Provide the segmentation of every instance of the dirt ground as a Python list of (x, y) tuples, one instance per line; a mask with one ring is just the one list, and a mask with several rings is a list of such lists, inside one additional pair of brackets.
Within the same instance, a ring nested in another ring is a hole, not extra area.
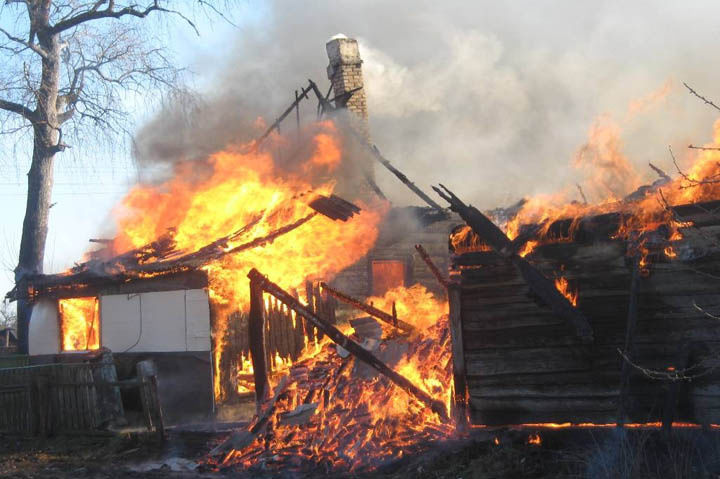
[(379, 465), (371, 472), (349, 474), (330, 471), (309, 469), (304, 472), (254, 469), (213, 471), (201, 464), (209, 448), (225, 436), (218, 433), (170, 431), (167, 442), (160, 444), (156, 438), (142, 433), (86, 436), (67, 436), (39, 440), (0, 435), (0, 477), (21, 479), (32, 478), (178, 478), (267, 477), (296, 478), (331, 477), (376, 478), (466, 479), (531, 477), (540, 478), (562, 477), (571, 478), (720, 478), (720, 435), (717, 431), (679, 430), (668, 438), (656, 430), (617, 431), (613, 428), (592, 430), (545, 430), (511, 429), (474, 431), (470, 437), (433, 444), (425, 453), (388, 464)]

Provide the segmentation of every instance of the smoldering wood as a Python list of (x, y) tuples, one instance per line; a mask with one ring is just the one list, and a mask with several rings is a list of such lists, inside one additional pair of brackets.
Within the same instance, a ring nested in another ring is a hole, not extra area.
[(323, 195), (317, 195), (308, 205), (316, 211), (331, 219), (345, 222), (353, 216), (361, 211), (361, 209), (352, 203), (345, 200), (333, 194), (328, 197)]
[[(620, 404), (623, 359), (617, 351), (625, 349), (632, 275), (627, 242), (613, 236), (623, 215), (616, 213), (580, 219), (574, 236), (555, 244), (540, 244), (526, 257), (548, 278), (558, 271), (578, 290), (578, 305), (586, 314), (594, 332), (594, 344), (585, 344), (565, 326), (565, 321), (539, 301), (513, 263), (493, 250), (451, 255), (453, 277), (457, 278), (461, 304), (451, 301), (451, 318), (458, 309), (461, 316), (462, 356), (469, 399), (468, 410), (471, 423), (493, 425), (550, 422), (571, 422), (616, 423)], [(672, 243), (677, 255), (673, 260), (663, 256), (661, 251), (650, 251), (649, 274), (637, 282), (633, 357), (639, 366), (664, 372), (669, 367), (690, 367), (710, 361), (720, 352), (719, 322), (703, 315), (693, 304), (713, 313), (720, 311), (720, 249), (705, 239), (720, 234), (720, 218), (711, 214), (720, 202), (671, 207), (682, 213), (684, 219), (697, 225), (684, 231), (684, 238)], [(720, 371), (710, 370), (701, 378), (675, 385), (666, 381), (653, 379), (634, 367), (629, 370), (625, 423), (670, 422), (719, 423), (720, 419)], [(566, 231), (571, 219), (550, 224), (551, 230)]]
[(371, 305), (369, 305), (355, 298), (353, 298), (327, 285), (327, 283), (321, 282), (321, 287), (331, 295), (339, 300), (344, 302), (381, 320), (386, 323), (403, 331), (408, 333), (412, 333), (416, 332), (416, 328), (410, 324), (395, 317)]
[(399, 387), (408, 392), (442, 418), (447, 419), (447, 413), (442, 402), (434, 400), (430, 395), (416, 386), (406, 378), (387, 366), (374, 355), (345, 335), (334, 326), (312, 312), (289, 294), (253, 268), (248, 275), (251, 281), (256, 281), (260, 288), (277, 298), (282, 302), (313, 324), (333, 341), (362, 361), (379, 371)]
[(516, 254), (513, 243), (495, 224), (476, 208), (466, 205), (448, 189), (441, 185), (442, 190), (436, 187), (432, 187), (441, 197), (450, 203), (452, 210), (459, 214), (480, 238), (486, 241), (488, 245), (501, 255), (509, 259), (520, 271), (524, 279), (535, 293), (559, 316), (567, 320), (584, 343), (593, 341), (593, 332), (585, 315), (570, 303), (566, 297), (560, 293), (552, 282), (527, 261)]

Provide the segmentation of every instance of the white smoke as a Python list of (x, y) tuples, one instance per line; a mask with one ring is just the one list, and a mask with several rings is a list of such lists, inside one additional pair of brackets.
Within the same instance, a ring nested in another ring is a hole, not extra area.
[[(139, 134), (141, 158), (151, 160), (172, 149), (172, 133), (181, 132), (180, 145), (195, 145), (194, 155), (252, 135), (246, 129), (259, 115), (271, 122), (294, 97), (294, 91), (310, 78), (327, 88), (325, 42), (338, 31), (359, 39), (365, 77), (372, 139), (391, 161), (428, 193), (430, 184), (442, 182), (464, 198), (483, 208), (510, 203), (523, 196), (553, 191), (581, 180), (582, 174), (569, 165), (587, 139), (596, 118), (605, 114), (620, 124), (624, 156), (651, 181), (655, 174), (647, 168), (648, 160), (672, 173), (667, 144), (682, 153), (688, 144), (707, 141), (715, 113), (686, 92), (681, 82), (686, 81), (707, 95), (720, 100), (720, 70), (711, 60), (716, 39), (718, 4), (704, 0), (690, 7), (679, 3), (627, 2), (466, 2), (322, 0), (309, 4), (276, 0), (270, 2), (268, 22), (238, 30), (234, 48), (202, 63), (222, 66), (212, 89), (208, 90), (198, 123), (206, 128), (172, 128), (160, 117)], [(380, 186), (396, 205), (420, 202), (378, 164), (375, 173)], [(670, 93), (629, 113), (631, 104), (671, 82)], [(315, 107), (304, 105), (302, 113), (311, 119)]]

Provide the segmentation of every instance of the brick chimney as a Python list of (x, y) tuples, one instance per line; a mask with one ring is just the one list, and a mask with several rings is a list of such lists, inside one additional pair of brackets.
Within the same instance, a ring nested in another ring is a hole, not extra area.
[[(329, 65), (327, 69), (328, 78), (332, 84), (334, 96), (337, 97), (359, 87), (363, 87), (362, 62), (360, 55), (357, 41), (340, 34), (331, 38), (326, 44), (326, 48), (329, 59)], [(337, 106), (344, 107), (354, 115), (355, 126), (364, 138), (369, 140), (368, 117), (365, 89), (363, 88), (351, 94), (349, 98), (345, 98), (337, 101)]]

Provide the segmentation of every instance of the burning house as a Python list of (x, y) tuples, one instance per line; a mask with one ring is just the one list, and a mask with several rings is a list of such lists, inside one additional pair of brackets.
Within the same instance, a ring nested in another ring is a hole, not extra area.
[[(672, 182), (663, 172), (659, 181), (598, 205), (568, 201), (558, 208), (532, 200), (486, 214), (464, 203), (444, 186), (435, 190), (451, 207), (442, 207), (393, 166), (369, 141), (360, 55), (355, 41), (339, 35), (328, 43), (330, 92), (324, 96), (312, 80), (296, 94), (294, 103), (254, 142), (218, 151), (204, 161), (176, 163), (173, 176), (160, 184), (138, 186), (130, 191), (115, 215), (119, 233), (65, 274), (28, 276), (11, 295), (34, 303), (29, 346), (33, 362), (83, 361), (78, 352), (107, 348), (113, 352), (119, 379), (128, 377), (137, 363), (151, 358), (157, 364), (159, 399), (171, 422), (210, 416), (216, 405), (251, 398), (257, 409), (249, 423), (212, 449), (207, 462), (214, 467), (321, 467), (349, 471), (399, 458), (475, 426), (613, 424), (711, 426), (719, 421), (720, 400), (714, 370), (718, 297), (711, 281), (717, 280), (717, 198), (717, 152), (701, 156), (691, 172)], [(375, 161), (381, 163), (428, 206), (393, 208), (375, 182)], [(318, 100), (319, 121), (298, 127), (293, 139), (279, 133), (278, 125), (312, 95)]]
[[(422, 253), (445, 271), (449, 264), (447, 234), (460, 221), (421, 192), (429, 207), (390, 208), (375, 181), (374, 161), (379, 160), (414, 190), (419, 190), (368, 143), (367, 109), (357, 42), (340, 35), (328, 41), (328, 77), (334, 97), (322, 95), (313, 81), (301, 91), (293, 105), (252, 144), (220, 151), (203, 164), (182, 163), (172, 179), (161, 185), (138, 186), (123, 200), (118, 217), (119, 236), (112, 240), (92, 240), (101, 246), (70, 270), (61, 274), (28, 276), (10, 296), (34, 302), (30, 330), (30, 352), (32, 364), (83, 361), (87, 352), (102, 349), (111, 350), (120, 380), (133, 377), (137, 363), (151, 358), (157, 364), (161, 402), (168, 423), (210, 419), (217, 404), (255, 396), (248, 321), (247, 272), (253, 267), (272, 272), (279, 283), (309, 299), (313, 309), (327, 316), (343, 315), (343, 304), (318, 286), (322, 280), (359, 301), (415, 286), (420, 299), (445, 294), (413, 246), (421, 242), (426, 248)], [(306, 328), (271, 303), (265, 313), (272, 319), (266, 327), (266, 362), (273, 375), (283, 370), (319, 339), (312, 327)], [(317, 97), (322, 115), (330, 119), (299, 128), (302, 138), (289, 146), (277, 130), (281, 122), (312, 94)], [(386, 309), (404, 313), (402, 305), (389, 302)], [(295, 157), (293, 164), (275, 164), (280, 157)], [(361, 206), (343, 201), (335, 192)]]

